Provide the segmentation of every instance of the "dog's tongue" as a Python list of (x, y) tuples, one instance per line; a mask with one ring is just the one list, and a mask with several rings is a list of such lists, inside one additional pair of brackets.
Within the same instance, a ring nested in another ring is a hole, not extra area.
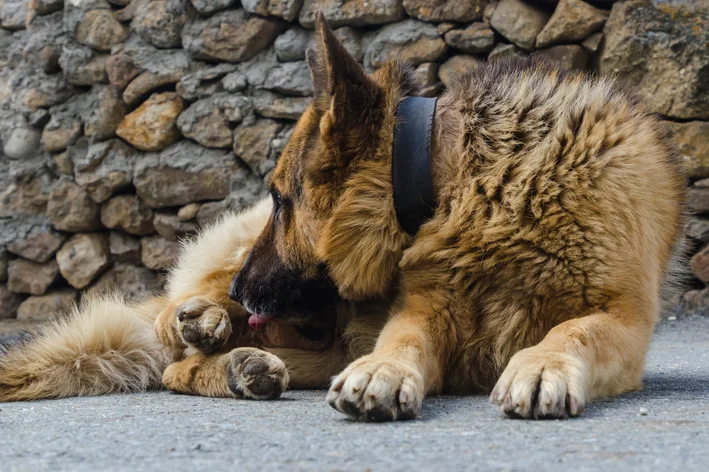
[(255, 329), (259, 329), (268, 323), (273, 317), (256, 314), (251, 314), (248, 320), (250, 326)]

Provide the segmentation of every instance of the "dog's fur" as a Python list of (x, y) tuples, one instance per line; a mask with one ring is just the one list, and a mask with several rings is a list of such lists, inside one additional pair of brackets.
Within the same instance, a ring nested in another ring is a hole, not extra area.
[(393, 206), (391, 172), (393, 133), (397, 103), (417, 90), (409, 67), (393, 60), (368, 77), (335, 38), (320, 14), (316, 21), (317, 53), (307, 52), (316, 96), (298, 124), (273, 174), (274, 213), (233, 283), (231, 294), (252, 312), (282, 317), (282, 309), (298, 302), (306, 286), (326, 274), (346, 300), (364, 300), (398, 291), (393, 312), (378, 338), (373, 352), (350, 365), (333, 382), (327, 398), (333, 407), (355, 419), (386, 420), (417, 417), (425, 393), (491, 391), (491, 399), (509, 414), (526, 418), (577, 416), (588, 401), (640, 388), (645, 356), (661, 305), (660, 292), (683, 227), (685, 184), (680, 164), (661, 127), (638, 100), (614, 87), (611, 80), (564, 72), (532, 60), (486, 64), (470, 72), (438, 100), (432, 141), (432, 168), (438, 204), (434, 216), (411, 238), (398, 224)]
[(327, 387), (330, 377), (340, 372), (351, 361), (372, 350), (378, 332), (384, 323), (387, 311), (386, 306), (376, 303), (354, 305), (346, 302), (338, 302), (326, 307), (327, 317), (320, 313), (288, 323), (272, 323), (259, 331), (252, 330), (247, 324), (248, 312), (227, 297), (230, 283), (271, 214), (271, 201), (265, 200), (239, 215), (228, 213), (198, 236), (184, 244), (176, 267), (170, 272), (166, 293), (136, 304), (127, 303), (120, 295), (87, 294), (80, 308), (21, 343), (0, 351), (0, 402), (153, 390), (163, 386), (179, 392), (208, 396), (265, 399), (277, 397), (289, 385), (299, 388)]
[[(633, 98), (615, 88), (609, 80), (597, 80), (530, 61), (488, 64), (472, 71), (438, 101), (432, 147), (432, 167), (438, 204), (435, 214), (412, 238), (399, 227), (394, 213), (390, 167), (397, 102), (417, 90), (409, 67), (394, 61), (367, 77), (317, 15), (317, 53), (307, 52), (316, 93), (279, 161), (270, 185), (275, 205), (265, 202), (240, 217), (227, 217), (188, 246), (171, 276), (167, 294), (134, 308), (112, 298), (87, 304), (83, 311), (0, 360), (0, 401), (139, 390), (160, 385), (159, 371), (168, 389), (204, 395), (261, 398), (277, 397), (289, 380), (294, 387), (318, 387), (338, 372), (327, 397), (332, 406), (351, 417), (370, 421), (418, 417), (424, 394), (441, 392), (464, 393), (492, 390), (491, 399), (509, 414), (527, 418), (578, 416), (588, 401), (640, 388), (644, 359), (661, 304), (661, 293), (682, 228), (685, 187), (679, 163), (658, 122)], [(257, 333), (247, 327), (248, 311), (227, 296), (227, 292), (252, 312), (292, 320), (271, 322)], [(349, 302), (313, 297), (312, 287), (326, 287), (331, 282)], [(153, 321), (158, 337), (147, 334)]]

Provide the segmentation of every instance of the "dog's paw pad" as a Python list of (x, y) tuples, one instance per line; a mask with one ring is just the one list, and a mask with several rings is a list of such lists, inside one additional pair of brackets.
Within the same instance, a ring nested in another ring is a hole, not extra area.
[(237, 397), (257, 399), (271, 399), (278, 398), (287, 387), (289, 378), (284, 362), (274, 355), (254, 348), (237, 348), (230, 353), (231, 358), (227, 366), (228, 387)]
[(205, 297), (193, 297), (179, 306), (176, 311), (177, 324), (178, 330), (186, 343), (207, 354), (218, 351), (227, 341), (232, 332), (231, 323), (227, 311), (217, 303)]

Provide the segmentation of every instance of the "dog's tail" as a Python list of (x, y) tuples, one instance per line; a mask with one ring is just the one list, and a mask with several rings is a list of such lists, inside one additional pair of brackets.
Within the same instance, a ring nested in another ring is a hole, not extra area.
[(118, 295), (106, 295), (95, 297), (87, 297), (80, 308), (75, 308), (70, 315), (47, 326), (37, 333), (21, 336), (9, 346), (0, 347), (0, 401), (12, 401), (95, 395), (117, 392), (139, 392), (160, 387), (162, 373), (171, 360), (169, 350), (159, 343), (152, 326), (156, 316), (164, 305), (164, 299), (157, 297), (136, 305), (131, 305)]

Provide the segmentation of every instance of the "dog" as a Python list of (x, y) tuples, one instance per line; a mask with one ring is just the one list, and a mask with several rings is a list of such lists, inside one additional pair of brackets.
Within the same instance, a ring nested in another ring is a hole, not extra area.
[(644, 359), (681, 244), (686, 188), (679, 161), (661, 126), (637, 100), (605, 79), (593, 79), (528, 60), (484, 65), (470, 72), (437, 101), (431, 144), (431, 166), (436, 205), (433, 215), (412, 235), (400, 226), (393, 197), (392, 154), (397, 106), (418, 89), (409, 66), (393, 60), (368, 76), (334, 38), (322, 15), (316, 15), (317, 51), (306, 54), (316, 93), (279, 160), (270, 184), (271, 199), (238, 216), (228, 215), (185, 246), (164, 294), (134, 306), (115, 296), (89, 297), (80, 310), (0, 357), (0, 401), (137, 391), (162, 387), (197, 395), (263, 399), (278, 397), (285, 387), (310, 388), (330, 384), (328, 403), (355, 420), (382, 421), (418, 418), (424, 394), (491, 392), (491, 400), (510, 416), (538, 418), (578, 416), (589, 401), (641, 388)]
[(21, 342), (8, 346), (0, 346), (0, 402), (135, 392), (167, 388), (175, 392), (205, 396), (265, 400), (279, 397), (286, 388), (326, 388), (332, 376), (340, 372), (348, 363), (372, 350), (378, 332), (384, 324), (388, 310), (385, 299), (356, 304), (336, 299), (307, 313), (289, 309), (290, 322), (272, 322), (262, 327), (253, 327), (253, 316), (240, 305), (228, 298), (230, 284), (272, 213), (272, 202), (268, 199), (239, 214), (229, 212), (192, 239), (184, 242), (176, 266), (169, 272), (166, 292), (136, 303), (129, 303), (118, 293), (88, 293), (73, 312), (50, 324)]
[(437, 101), (431, 136), (430, 164), (436, 208), (413, 235), (403, 229), (395, 207), (392, 177), (392, 152), (398, 104), (418, 91), (410, 66), (393, 60), (368, 76), (340, 44), (320, 14), (316, 16), (316, 50), (306, 54), (315, 96), (297, 125), (275, 168), (270, 185), (274, 211), (232, 283), (230, 295), (263, 323), (288, 317), (288, 306), (307, 307), (311, 288), (333, 284), (343, 299), (358, 302), (393, 295), (391, 313), (376, 340), (373, 351), (354, 361), (334, 378), (326, 399), (335, 409), (356, 420), (383, 421), (417, 418), (427, 394), (489, 392), (491, 400), (510, 416), (525, 418), (562, 418), (579, 415), (590, 401), (640, 389), (645, 357), (661, 307), (663, 285), (672, 272), (673, 257), (682, 238), (686, 184), (677, 155), (660, 124), (636, 98), (613, 85), (612, 81), (560, 70), (538, 61), (499, 62), (480, 66), (463, 77)]

